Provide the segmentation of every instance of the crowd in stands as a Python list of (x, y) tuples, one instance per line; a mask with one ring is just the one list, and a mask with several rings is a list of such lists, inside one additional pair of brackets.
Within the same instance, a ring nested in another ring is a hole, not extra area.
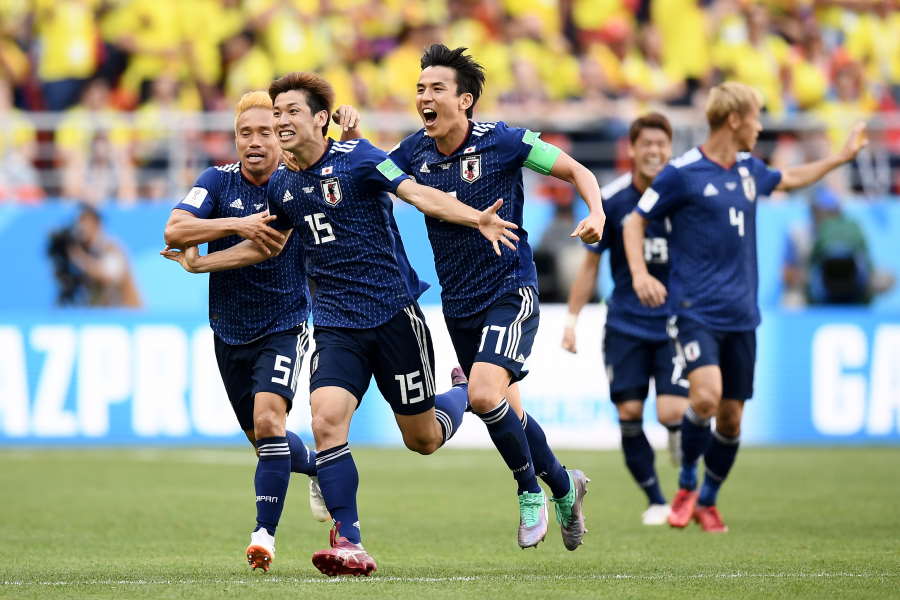
[[(487, 86), (478, 113), (520, 122), (571, 117), (604, 122), (603, 135), (617, 137), (629, 119), (650, 108), (696, 116), (709, 86), (728, 78), (755, 85), (764, 94), (766, 114), (776, 123), (809, 122), (817, 135), (780, 135), (770, 160), (808, 159), (841, 142), (851, 123), (862, 118), (884, 123), (874, 129), (872, 150), (856, 171), (855, 188), (874, 195), (900, 191), (900, 124), (900, 0), (869, 0), (367, 0), (21, 0), (0, 5), (0, 200), (38, 201), (46, 194), (96, 203), (110, 197), (126, 203), (142, 198), (171, 198), (190, 183), (198, 168), (229, 159), (232, 153), (228, 131), (211, 132), (202, 125), (202, 112), (228, 111), (243, 91), (267, 88), (272, 79), (291, 70), (316, 70), (335, 85), (338, 101), (367, 110), (411, 114), (422, 48), (435, 41), (468, 48), (487, 69)], [(36, 130), (30, 110), (63, 113), (49, 130)], [(403, 132), (368, 130), (367, 134), (388, 148)]]

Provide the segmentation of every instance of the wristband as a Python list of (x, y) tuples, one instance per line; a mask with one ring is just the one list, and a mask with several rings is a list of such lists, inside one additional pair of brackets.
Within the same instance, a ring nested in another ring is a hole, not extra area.
[(575, 328), (578, 318), (578, 314), (568, 313), (565, 318), (565, 328)]

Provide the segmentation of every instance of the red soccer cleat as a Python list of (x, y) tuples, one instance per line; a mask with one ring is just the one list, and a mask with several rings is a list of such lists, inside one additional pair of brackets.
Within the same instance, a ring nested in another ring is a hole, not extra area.
[(338, 523), (330, 530), (330, 542), (331, 548), (315, 552), (312, 557), (312, 562), (319, 571), (329, 576), (351, 575), (356, 576), (368, 576), (377, 569), (374, 559), (366, 552), (361, 544), (352, 543), (344, 537), (338, 535)]
[(713, 533), (726, 533), (729, 529), (724, 523), (715, 505), (711, 506), (706, 506), (698, 505), (694, 512), (694, 518), (701, 527), (703, 531)]
[(692, 491), (684, 489), (679, 489), (672, 502), (671, 509), (668, 519), (668, 523), (672, 527), (684, 528), (689, 524), (694, 515), (695, 508), (699, 494), (697, 491)]

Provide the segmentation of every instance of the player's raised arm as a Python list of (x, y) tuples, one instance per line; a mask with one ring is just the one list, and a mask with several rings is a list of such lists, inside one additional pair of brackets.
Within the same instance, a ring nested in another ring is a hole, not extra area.
[(859, 152), (869, 143), (865, 131), (865, 123), (857, 123), (852, 129), (844, 146), (840, 151), (820, 160), (783, 169), (781, 179), (776, 189), (786, 191), (807, 186), (819, 180), (829, 172), (838, 167), (855, 159)]
[(602, 205), (602, 198), (599, 185), (595, 176), (590, 170), (560, 149), (558, 155), (553, 163), (549, 174), (573, 185), (588, 206), (590, 212), (576, 227), (570, 235), (574, 237), (578, 235), (584, 243), (595, 243), (602, 238), (606, 218)]
[(448, 194), (427, 186), (420, 185), (410, 178), (398, 184), (396, 192), (400, 198), (413, 205), (423, 213), (437, 219), (465, 226), (479, 229), (482, 235), (491, 242), (497, 255), (501, 254), (498, 241), (514, 251), (516, 248), (513, 242), (519, 239), (512, 230), (517, 228), (516, 224), (502, 219), (496, 214), (504, 202), (500, 198), (484, 211), (479, 211), (465, 204)]
[(648, 220), (637, 212), (632, 212), (624, 221), (622, 232), (624, 248), (632, 278), (632, 284), (635, 292), (642, 304), (652, 307), (656, 307), (661, 305), (666, 301), (667, 291), (664, 285), (649, 273), (644, 256), (644, 246), (646, 229)]
[(230, 217), (211, 219), (201, 218), (186, 210), (176, 208), (172, 210), (164, 230), (164, 239), (167, 247), (183, 249), (232, 235), (237, 235), (253, 243), (269, 256), (273, 255), (278, 248), (283, 246), (286, 240), (284, 234), (268, 225), (277, 218), (266, 211), (242, 217)]
[(575, 328), (578, 316), (583, 308), (590, 299), (595, 286), (599, 268), (601, 254), (590, 249), (586, 249), (584, 258), (569, 292), (568, 301), (568, 311), (563, 334), (562, 347), (573, 354), (577, 352)]

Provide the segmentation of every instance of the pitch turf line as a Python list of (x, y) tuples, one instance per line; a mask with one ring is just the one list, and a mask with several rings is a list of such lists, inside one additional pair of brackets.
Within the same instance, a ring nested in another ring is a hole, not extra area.
[(176, 585), (233, 585), (286, 583), (291, 584), (339, 584), (343, 582), (362, 581), (373, 583), (427, 583), (532, 581), (530, 582), (628, 580), (653, 582), (666, 581), (712, 579), (831, 579), (844, 578), (877, 579), (900, 578), (900, 573), (854, 573), (850, 572), (820, 573), (748, 573), (737, 572), (717, 574), (673, 574), (651, 575), (611, 574), (581, 575), (523, 575), (424, 577), (375, 576), (368, 578), (324, 578), (268, 577), (264, 576), (254, 579), (205, 579), (125, 580), (1, 581), (0, 586), (109, 586)]

